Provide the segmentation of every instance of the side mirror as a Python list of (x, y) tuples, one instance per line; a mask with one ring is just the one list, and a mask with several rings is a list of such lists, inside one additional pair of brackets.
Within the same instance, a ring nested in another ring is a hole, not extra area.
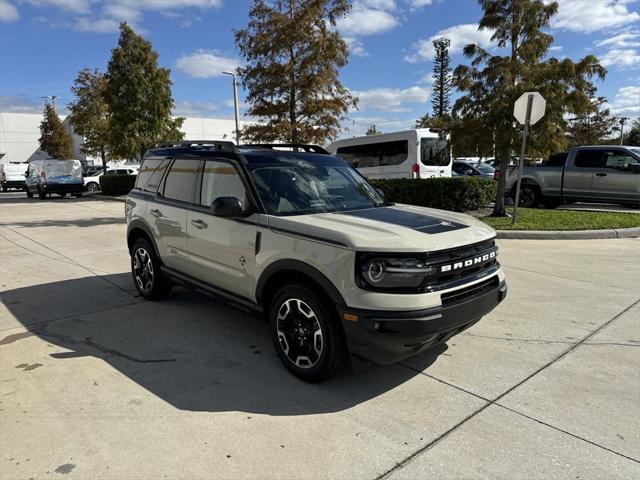
[(243, 216), (243, 211), (241, 202), (238, 198), (234, 197), (218, 197), (212, 202), (211, 209), (212, 213), (217, 216), (222, 217), (230, 218), (235, 217), (239, 217)]

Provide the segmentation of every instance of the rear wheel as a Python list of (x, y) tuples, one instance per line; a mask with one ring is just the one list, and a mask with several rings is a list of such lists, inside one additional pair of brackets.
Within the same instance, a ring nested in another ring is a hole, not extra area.
[[(539, 205), (541, 198), (539, 190), (536, 186), (525, 184), (521, 186), (519, 201), (519, 206), (526, 208), (533, 208)], [(515, 199), (515, 190), (512, 197)]]
[(90, 192), (95, 192), (100, 190), (100, 189), (99, 185), (95, 182), (89, 182), (86, 186), (87, 191)]
[(155, 251), (148, 241), (144, 239), (137, 239), (133, 246), (131, 256), (131, 267), (133, 279), (137, 290), (145, 299), (152, 300), (158, 300), (168, 295), (171, 289), (171, 284), (162, 274), (160, 270), (160, 262), (156, 255)]
[(326, 306), (326, 300), (305, 285), (297, 284), (290, 284), (283, 287), (278, 293), (270, 308), (270, 324), (273, 344), (280, 359), (286, 368), (295, 376), (305, 381), (313, 383), (323, 381), (335, 375), (346, 359), (346, 347), (335, 312)]

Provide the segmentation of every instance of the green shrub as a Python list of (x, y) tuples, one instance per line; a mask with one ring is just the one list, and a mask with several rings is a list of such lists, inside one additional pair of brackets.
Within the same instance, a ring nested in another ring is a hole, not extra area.
[(387, 201), (435, 208), (452, 211), (461, 212), (475, 210), (486, 206), (496, 198), (496, 181), (474, 177), (452, 177), (454, 178), (404, 179), (378, 179), (370, 180), (370, 183), (384, 191)]
[(128, 194), (130, 190), (134, 187), (136, 179), (136, 175), (103, 175), (99, 177), (101, 191), (103, 194), (115, 196)]

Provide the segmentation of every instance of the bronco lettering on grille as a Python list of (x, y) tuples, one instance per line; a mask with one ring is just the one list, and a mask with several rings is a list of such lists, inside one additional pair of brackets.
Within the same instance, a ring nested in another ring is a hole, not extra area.
[(497, 252), (493, 251), (493, 252), (475, 257), (471, 258), (451, 264), (445, 265), (440, 265), (440, 273), (445, 272), (458, 270), (480, 264), (495, 258)]

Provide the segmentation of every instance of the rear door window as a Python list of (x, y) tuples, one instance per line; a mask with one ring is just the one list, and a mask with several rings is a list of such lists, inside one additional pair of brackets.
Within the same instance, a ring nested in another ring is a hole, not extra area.
[(408, 141), (404, 140), (396, 141), (385, 142), (357, 145), (341, 147), (337, 149), (337, 155), (341, 157), (355, 168), (362, 168), (382, 166), (399, 165), (408, 159)]
[(198, 173), (200, 166), (200, 160), (183, 160), (179, 159), (174, 161), (165, 179), (164, 190), (163, 194), (166, 199), (175, 200), (188, 203), (193, 203), (194, 199), (197, 181)]
[(143, 163), (138, 173), (136, 181), (135, 188), (151, 192), (156, 192), (161, 181), (165, 171), (170, 163), (170, 159), (146, 159)]
[(576, 156), (575, 162), (575, 166), (579, 168), (602, 168), (606, 167), (606, 151), (602, 150), (580, 150)]

